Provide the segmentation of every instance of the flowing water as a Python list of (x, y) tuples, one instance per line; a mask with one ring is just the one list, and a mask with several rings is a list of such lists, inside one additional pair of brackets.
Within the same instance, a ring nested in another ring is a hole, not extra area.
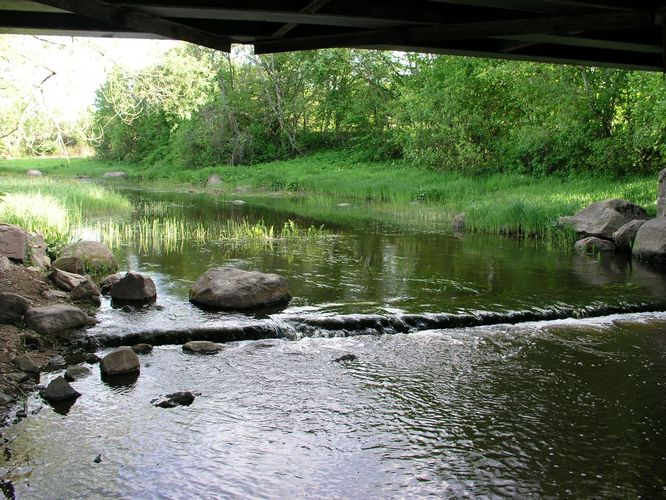
[[(158, 306), (125, 313), (105, 302), (89, 335), (103, 345), (116, 345), (150, 332), (158, 347), (142, 358), (141, 376), (125, 386), (103, 383), (95, 365), (91, 376), (72, 384), (82, 395), (68, 412), (56, 412), (34, 394), (26, 402), (28, 417), (4, 431), (13, 452), (3, 463), (4, 490), (21, 498), (253, 498), (520, 497), (666, 497), (666, 294), (665, 271), (626, 259), (579, 256), (527, 240), (471, 237), (456, 238), (430, 226), (408, 231), (362, 222), (329, 228), (329, 235), (313, 239), (267, 243), (186, 240), (175, 243), (136, 237), (116, 240), (123, 268), (149, 273), (157, 283)], [(284, 274), (295, 298), (286, 310), (247, 315), (198, 310), (186, 300), (190, 284), (214, 264)], [(322, 221), (272, 210), (251, 201), (241, 206), (188, 195), (163, 195), (162, 209), (212, 228), (230, 218), (260, 219), (279, 228), (288, 218), (304, 226)], [(186, 355), (174, 339), (214, 337), (220, 340), (231, 339), (220, 354), (205, 357)], [(192, 406), (167, 409), (153, 407), (151, 400), (182, 389), (198, 393)], [(137, 201), (150, 201), (150, 195), (136, 193)], [(347, 353), (356, 359), (334, 361)], [(45, 374), (43, 382), (61, 373)]]

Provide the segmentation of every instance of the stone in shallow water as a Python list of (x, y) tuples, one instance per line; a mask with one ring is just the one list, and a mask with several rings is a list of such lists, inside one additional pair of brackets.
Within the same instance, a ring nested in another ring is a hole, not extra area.
[(611, 240), (615, 231), (625, 224), (633, 220), (640, 219), (648, 219), (645, 209), (626, 200), (620, 199), (609, 199), (603, 201), (597, 202), (590, 205), (573, 216), (560, 217), (559, 222), (560, 226), (572, 226), (574, 230), (582, 236), (593, 236), (608, 240)]
[(109, 376), (140, 372), (140, 361), (136, 353), (129, 347), (123, 346), (104, 356), (100, 363), (100, 367), (102, 375), (111, 375)]
[(615, 246), (613, 242), (595, 237), (587, 237), (576, 242), (574, 246), (577, 251), (581, 253), (593, 254), (602, 253), (610, 253), (615, 251)]
[(42, 397), (48, 401), (64, 401), (78, 398), (81, 394), (77, 391), (67, 382), (63, 376), (59, 376), (50, 382), (47, 387), (42, 393)]
[(189, 391), (181, 391), (166, 395), (165, 399), (159, 400), (154, 400), (153, 402), (156, 407), (167, 408), (172, 408), (178, 406), (187, 406), (191, 405), (195, 398), (194, 394)]
[(71, 365), (67, 367), (65, 374), (65, 379), (68, 381), (73, 381), (87, 377), (91, 374), (91, 369), (83, 364), (78, 364), (76, 365)]
[(648, 221), (640, 227), (637, 233), (632, 250), (633, 255), (640, 259), (662, 263), (666, 263), (666, 217), (658, 217)]
[(202, 354), (214, 354), (222, 350), (222, 346), (216, 343), (208, 341), (190, 341), (183, 345), (182, 350), (189, 353)]
[(110, 295), (114, 301), (141, 302), (154, 302), (157, 296), (155, 284), (149, 276), (142, 274), (129, 271), (126, 275), (112, 285), (110, 291)]
[(189, 296), (192, 303), (206, 307), (231, 310), (246, 310), (263, 308), (288, 303), (292, 297), (289, 292), (287, 280), (283, 277), (278, 275), (247, 271), (231, 267), (211, 268), (201, 276), (197, 280), (191, 287)]
[(153, 348), (153, 346), (149, 344), (145, 343), (140, 343), (133, 346), (132, 345), (132, 349), (135, 353), (140, 354), (148, 354), (152, 352)]

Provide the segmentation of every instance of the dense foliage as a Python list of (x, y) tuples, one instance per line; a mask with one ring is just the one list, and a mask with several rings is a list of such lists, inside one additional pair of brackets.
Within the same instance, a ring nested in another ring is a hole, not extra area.
[(662, 75), (618, 70), (467, 58), (342, 49), (262, 56), (240, 51), (234, 57), (193, 46), (181, 46), (168, 53), (163, 61), (138, 73), (114, 72), (99, 91), (94, 122), (100, 137), (96, 151), (101, 158), (168, 164), (190, 169), (226, 164), (245, 164), (281, 159), (322, 147), (354, 147), (370, 159), (404, 158), (433, 169), (466, 173), (509, 172), (548, 175), (574, 172), (641, 173), (656, 171), (666, 165), (666, 85)]

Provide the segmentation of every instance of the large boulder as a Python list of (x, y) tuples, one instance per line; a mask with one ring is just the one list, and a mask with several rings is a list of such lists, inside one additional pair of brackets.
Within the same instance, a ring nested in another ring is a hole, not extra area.
[(27, 261), (27, 253), (29, 234), (19, 226), (7, 224), (0, 224), (0, 255), (4, 256), (12, 260), (22, 264)]
[(136, 353), (129, 347), (124, 346), (116, 349), (103, 357), (100, 362), (101, 374), (110, 376), (135, 373), (140, 371), (140, 360)]
[(115, 272), (118, 266), (114, 256), (110, 249), (100, 242), (94, 241), (80, 241), (63, 249), (59, 258), (66, 257), (79, 257), (83, 263), (86, 272), (96, 274), (103, 274), (109, 272)]
[(66, 272), (81, 275), (85, 274), (84, 266), (82, 260), (78, 257), (71, 256), (67, 257), (60, 257), (52, 263), (52, 267)]
[(615, 246), (613, 242), (595, 237), (587, 237), (576, 242), (574, 246), (579, 253), (591, 254), (595, 255), (601, 253), (609, 253), (615, 251)]
[(624, 252), (631, 252), (632, 247), (637, 233), (640, 228), (646, 221), (644, 220), (633, 220), (633, 221), (626, 223), (613, 233), (613, 241), (617, 250)]
[(51, 274), (50, 277), (56, 286), (62, 290), (69, 292), (82, 283), (89, 281), (88, 277), (78, 274), (68, 272), (55, 268)]
[(110, 292), (111, 297), (114, 301), (129, 302), (154, 302), (157, 296), (155, 284), (149, 276), (133, 272), (127, 272), (125, 276), (112, 285)]
[(87, 316), (82, 310), (75, 306), (64, 304), (57, 304), (41, 307), (28, 309), (25, 315), (25, 321), (27, 326), (31, 329), (43, 334), (54, 334), (72, 328), (80, 327), (86, 324), (88, 320)]
[(8, 292), (0, 292), (0, 324), (16, 324), (20, 325), (26, 312), (31, 305), (30, 300), (20, 295)]
[(269, 274), (258, 272), (251, 272), (231, 267), (212, 268), (197, 279), (190, 289), (189, 297), (191, 302), (198, 305), (215, 309), (242, 310), (254, 309), (277, 305), (286, 304), (290, 301), (292, 297), (288, 290), (288, 284), (285, 278), (276, 274)]
[(626, 200), (620, 199), (610, 199), (594, 203), (579, 212), (575, 216), (560, 217), (559, 222), (561, 226), (572, 226), (577, 233), (583, 237), (592, 236), (612, 241), (613, 233), (625, 224), (633, 220), (640, 219), (644, 220), (648, 218), (645, 209)]
[(658, 217), (644, 223), (637, 232), (632, 251), (633, 255), (640, 259), (658, 262), (662, 263), (666, 263), (666, 217)]

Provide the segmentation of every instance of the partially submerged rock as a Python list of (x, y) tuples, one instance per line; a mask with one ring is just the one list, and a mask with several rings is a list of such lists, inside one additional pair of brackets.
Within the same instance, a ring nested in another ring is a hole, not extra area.
[(617, 250), (624, 252), (631, 252), (632, 247), (637, 233), (640, 228), (646, 221), (644, 220), (634, 220), (625, 224), (613, 233), (613, 241)]
[(42, 396), (46, 401), (54, 402), (72, 400), (77, 398), (82, 395), (77, 391), (67, 382), (63, 376), (59, 376), (48, 384), (47, 388), (42, 392)]
[(666, 217), (658, 217), (644, 223), (637, 232), (632, 251), (633, 255), (640, 259), (662, 263), (666, 263)]
[(20, 325), (23, 321), (24, 316), (31, 304), (30, 300), (20, 295), (8, 292), (0, 292), (0, 324), (13, 324)]
[(90, 375), (92, 371), (89, 367), (83, 364), (77, 364), (75, 365), (71, 365), (67, 367), (66, 371), (64, 376), (67, 381), (73, 381), (81, 379), (86, 377)]
[(580, 235), (585, 237), (592, 236), (612, 241), (613, 233), (625, 224), (637, 219), (648, 219), (645, 209), (626, 200), (620, 199), (609, 199), (594, 203), (582, 210), (574, 216), (562, 217), (559, 220), (560, 225), (567, 226), (572, 226), (575, 231)]
[(145, 343), (138, 343), (140, 344), (133, 345), (132, 348), (133, 351), (138, 354), (149, 354), (153, 351), (153, 346), (149, 344)]
[(117, 282), (121, 280), (124, 274), (120, 273), (109, 275), (104, 278), (100, 281), (99, 286), (100, 290), (103, 295), (108, 295), (113, 287)]
[(127, 272), (125, 276), (113, 284), (110, 290), (110, 294), (113, 300), (123, 302), (146, 303), (154, 302), (157, 296), (155, 284), (149, 276), (134, 272)]
[(333, 360), (335, 362), (344, 362), (353, 361), (357, 360), (357, 356), (353, 354), (349, 353), (341, 356)]
[(81, 327), (87, 323), (88, 319), (85, 313), (79, 308), (75, 306), (64, 304), (56, 304), (42, 307), (28, 309), (25, 315), (25, 321), (28, 327), (40, 333), (49, 335), (73, 328)]
[(156, 407), (167, 408), (172, 408), (178, 406), (188, 406), (192, 404), (195, 398), (195, 396), (192, 392), (188, 391), (181, 391), (166, 395), (165, 399), (159, 400), (154, 400), (153, 402)]
[(83, 263), (86, 272), (96, 274), (102, 274), (116, 271), (118, 266), (114, 256), (110, 249), (100, 242), (94, 241), (80, 241), (63, 249), (59, 258), (68, 257), (78, 257)]
[(222, 350), (222, 346), (216, 343), (208, 341), (190, 341), (183, 345), (182, 350), (189, 353), (200, 354), (214, 354)]
[(287, 280), (283, 277), (276, 274), (269, 274), (258, 272), (252, 272), (230, 267), (212, 268), (198, 278), (191, 288), (189, 295), (191, 302), (201, 306), (218, 309), (237, 310), (244, 310), (255, 309), (277, 305), (287, 304), (293, 298), (289, 292)]
[(135, 373), (140, 371), (140, 361), (136, 353), (129, 347), (123, 346), (104, 356), (101, 360), (100, 364), (101, 374), (110, 376)]
[(615, 251), (615, 246), (613, 242), (595, 237), (587, 237), (576, 242), (574, 246), (579, 253), (595, 254), (604, 253), (611, 253)]

